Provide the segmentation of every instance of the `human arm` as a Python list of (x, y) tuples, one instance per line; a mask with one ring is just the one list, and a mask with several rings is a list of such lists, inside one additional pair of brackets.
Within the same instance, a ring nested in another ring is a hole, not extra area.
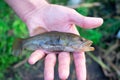
[[(69, 8), (57, 5), (53, 5), (48, 3), (44, 0), (6, 0), (6, 1), (15, 11), (20, 18), (26, 23), (29, 30), (31, 36), (33, 36), (40, 33), (49, 31), (53, 31), (70, 32), (75, 34), (79, 34), (78, 33), (76, 29), (75, 24), (76, 24), (82, 27), (83, 28), (94, 28), (100, 26), (103, 22), (104, 21), (100, 18), (84, 17), (86, 16), (81, 15), (74, 10)], [(78, 53), (74, 53), (72, 54), (74, 59), (76, 71), (76, 73), (78, 80), (85, 80), (86, 76), (86, 70), (85, 57), (84, 52), (80, 52)], [(58, 56), (59, 67), (58, 69), (60, 78), (63, 79), (67, 79), (67, 78), (69, 75), (70, 58), (70, 54), (66, 52), (61, 52)], [(56, 56), (53, 52), (52, 54), (48, 54), (45, 58), (45, 65), (44, 76), (46, 80), (50, 80), (54, 78), (54, 68), (56, 61)], [(34, 64), (43, 57), (45, 56), (45, 53), (41, 50), (36, 50), (36, 51), (32, 53), (29, 59), (29, 63), (32, 64)]]

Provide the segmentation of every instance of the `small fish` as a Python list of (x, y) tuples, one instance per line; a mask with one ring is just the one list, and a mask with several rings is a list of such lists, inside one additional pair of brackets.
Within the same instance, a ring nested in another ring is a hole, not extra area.
[(25, 49), (33, 51), (39, 49), (40, 49), (50, 52), (62, 52), (60, 51), (68, 52), (72, 52), (87, 51), (93, 51), (94, 49), (94, 47), (91, 47), (91, 46), (93, 42), (89, 40), (83, 38), (78, 35), (72, 33), (60, 32), (54, 31), (50, 31), (52, 32), (48, 32), (44, 33), (31, 37), (24, 39), (18, 39), (14, 42), (13, 49), (13, 54), (15, 55), (19, 55), (23, 52), (21, 51)]

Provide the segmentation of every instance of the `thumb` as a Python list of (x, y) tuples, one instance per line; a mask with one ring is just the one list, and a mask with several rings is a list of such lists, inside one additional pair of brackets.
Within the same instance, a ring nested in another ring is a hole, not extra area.
[(88, 28), (86, 29), (95, 28), (99, 26), (102, 25), (103, 21), (103, 19), (102, 18), (90, 17), (86, 17), (80, 14), (75, 11), (75, 13), (74, 11), (71, 15), (70, 13), (70, 18), (73, 24), (75, 24), (83, 28)]

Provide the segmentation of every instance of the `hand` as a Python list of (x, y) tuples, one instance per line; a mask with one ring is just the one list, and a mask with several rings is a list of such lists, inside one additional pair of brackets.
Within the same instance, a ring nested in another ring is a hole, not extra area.
[[(31, 36), (33, 36), (37, 34), (49, 31), (55, 31), (68, 32), (76, 34), (79, 34), (76, 28), (75, 29), (75, 24), (81, 26), (83, 28), (88, 28), (86, 29), (93, 28), (100, 26), (103, 22), (104, 21), (100, 18), (98, 18), (86, 17), (81, 15), (74, 10), (69, 8), (57, 5), (53, 5), (49, 4), (50, 5), (45, 6), (41, 9), (37, 9), (33, 11), (26, 16), (26, 20), (25, 21), (27, 25)], [(66, 52), (60, 52), (58, 56), (58, 60), (59, 64), (58, 68), (59, 74), (60, 79), (64, 79), (64, 80), (68, 78), (69, 74), (70, 64), (70, 53)], [(86, 70), (85, 57), (84, 52), (81, 52), (77, 53), (72, 53), (75, 65), (76, 72), (77, 78), (79, 80), (86, 80)], [(56, 54), (54, 53), (50, 53), (52, 54), (47, 54), (45, 58), (44, 78), (46, 80), (53, 80), (54, 78), (54, 68), (56, 61)], [(37, 51), (33, 52), (29, 58), (28, 62), (31, 64), (34, 64), (39, 60), (45, 56), (45, 53), (41, 50), (35, 50)]]

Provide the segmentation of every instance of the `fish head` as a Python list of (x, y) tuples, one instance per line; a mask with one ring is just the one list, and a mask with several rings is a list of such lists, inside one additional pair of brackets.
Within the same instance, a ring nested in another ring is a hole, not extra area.
[(91, 47), (91, 46), (93, 42), (94, 41), (88, 40), (85, 41), (80, 44), (79, 50), (84, 51), (94, 51), (94, 47)]
[(94, 47), (91, 47), (91, 46), (93, 42), (93, 41), (85, 39), (85, 38), (80, 37), (79, 41), (77, 41), (77, 44), (73, 46), (76, 51), (94, 51)]

